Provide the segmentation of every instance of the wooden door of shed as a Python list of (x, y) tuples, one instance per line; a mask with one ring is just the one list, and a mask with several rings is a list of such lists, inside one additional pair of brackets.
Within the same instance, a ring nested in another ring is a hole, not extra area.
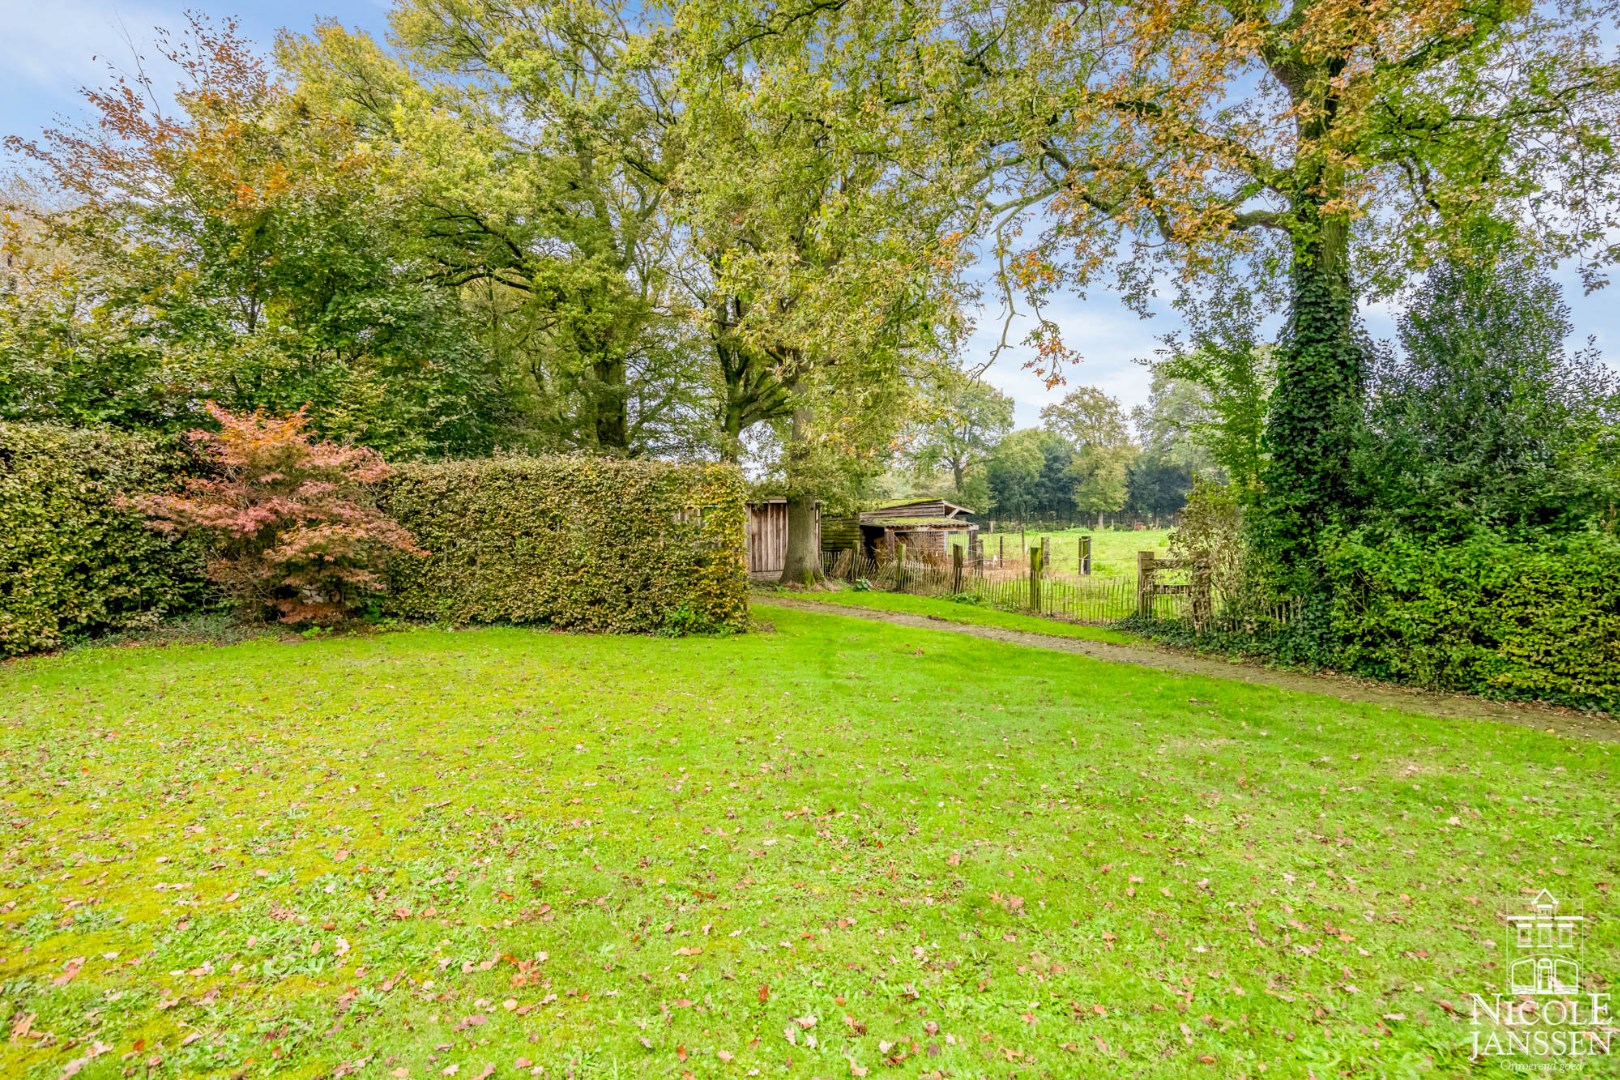
[[(748, 568), (750, 574), (780, 574), (785, 566), (788, 535), (788, 509), (785, 500), (750, 504), (747, 524)], [(820, 506), (816, 509), (817, 523), (816, 548), (820, 545), (819, 530)]]
[(750, 574), (780, 573), (784, 567), (787, 542), (787, 506), (785, 502), (774, 501), (749, 506), (748, 531), (748, 566)]

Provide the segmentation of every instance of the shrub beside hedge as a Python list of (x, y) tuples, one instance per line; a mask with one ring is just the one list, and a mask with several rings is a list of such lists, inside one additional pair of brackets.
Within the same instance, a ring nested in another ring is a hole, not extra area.
[(1453, 546), (1429, 547), (1411, 541), (1346, 539), (1328, 548), (1327, 565), (1333, 600), (1331, 623), (1341, 668), (1374, 677), (1511, 698), (1536, 699), (1620, 712), (1620, 541), (1595, 533), (1546, 540), (1515, 542), (1486, 535)]
[(211, 596), (201, 574), (203, 558), (196, 546), (164, 538), (146, 527), (140, 514), (119, 505), (119, 496), (171, 487), (185, 463), (184, 454), (172, 444), (160, 444), (143, 437), (95, 429), (69, 429), (46, 425), (0, 423), (0, 657), (47, 649), (79, 637), (152, 624), (163, 617), (195, 608)]
[(503, 457), (492, 459), (397, 466), (382, 488), (379, 505), (431, 553), (427, 558), (399, 559), (391, 569), (387, 609), (401, 616), (449, 621), (536, 623), (567, 629), (618, 632), (678, 632), (740, 629), (746, 624), (745, 497), (741, 475), (734, 467), (604, 459)]

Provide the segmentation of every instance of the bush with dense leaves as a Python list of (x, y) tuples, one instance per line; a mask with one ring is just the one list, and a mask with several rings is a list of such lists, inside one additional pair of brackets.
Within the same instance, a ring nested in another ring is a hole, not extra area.
[(122, 496), (170, 487), (185, 464), (185, 455), (171, 443), (99, 429), (70, 429), (47, 425), (0, 423), (0, 656), (43, 650), (92, 634), (149, 625), (163, 617), (193, 609), (209, 600), (209, 591), (202, 577), (202, 558), (196, 547), (154, 534), (144, 526), (140, 515), (122, 504)]
[(304, 411), (280, 418), (260, 412), (239, 416), (210, 403), (207, 408), (221, 430), (191, 432), (191, 439), (211, 468), (211, 475), (187, 477), (181, 492), (144, 495), (133, 500), (155, 530), (167, 534), (198, 534), (210, 540), (214, 549), (205, 569), (251, 619), (273, 612), (286, 623), (338, 621), (386, 590), (385, 569), (391, 554), (424, 555), (408, 532), (375, 508), (371, 488), (389, 475), (388, 466), (374, 450), (315, 440), (308, 433)]
[(741, 475), (734, 467), (596, 458), (504, 457), (487, 460), (401, 465), (384, 485), (383, 507), (433, 553), (423, 560), (397, 560), (388, 608), (400, 615), (449, 621), (534, 623), (579, 630), (676, 633), (744, 628), (746, 623), (745, 496)]
[(1486, 534), (1452, 545), (1426, 545), (1402, 539), (1351, 537), (1325, 547), (1325, 565), (1333, 597), (1331, 634), (1336, 646), (1335, 667), (1374, 677), (1511, 698), (1531, 698), (1620, 712), (1620, 541), (1604, 534), (1586, 533), (1555, 539), (1519, 543)]
[(1408, 310), (1399, 319), (1401, 354), (1381, 353), (1372, 370), (1371, 398), (1355, 466), (1363, 485), (1364, 520), (1380, 529), (1422, 538), (1459, 541), (1480, 530), (1508, 535), (1577, 533), (1612, 516), (1620, 491), (1620, 382), (1591, 346), (1570, 353), (1564, 344), (1574, 328), (1557, 282), (1531, 259), (1508, 249), (1469, 265), (1443, 261), (1431, 269)]

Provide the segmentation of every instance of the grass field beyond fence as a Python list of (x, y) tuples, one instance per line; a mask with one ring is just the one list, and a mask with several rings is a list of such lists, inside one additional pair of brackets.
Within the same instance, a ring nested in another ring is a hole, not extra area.
[(1584, 965), (1601, 988), (1620, 974), (1620, 920), (1608, 917), (1620, 848), (1616, 745), (1507, 726), (1438, 719), (1226, 681), (1179, 676), (967, 637), (758, 605), (771, 631), (721, 638), (579, 637), (501, 628), (212, 647), (101, 648), (0, 665), (0, 1009), (11, 1023), (0, 1056), (3, 1077), (365, 1076), (759, 1076), (1146, 1077), (1509, 1075), (1469, 1059), (1468, 995), (1502, 988), (1500, 901), (1547, 888), (1588, 905)]
[[(876, 558), (847, 552), (823, 552), (823, 568), (829, 577), (854, 585), (861, 582), (885, 592), (926, 596), (948, 596), (1003, 611), (1045, 615), (1071, 621), (1103, 623), (1121, 620), (1138, 613), (1137, 560), (1140, 551), (1156, 550), (1163, 557), (1168, 530), (1109, 531), (1099, 533), (1073, 532), (990, 534), (982, 540), (982, 562), (969, 559), (965, 543), (954, 544), (964, 552), (960, 579), (949, 559), (922, 557), (908, 551), (902, 564), (892, 558), (898, 551), (882, 550)], [(1179, 597), (1164, 596), (1155, 601), (1154, 610), (1161, 616), (1179, 616), (1184, 606)], [(1038, 588), (1030, 589), (1029, 562), (1037, 549), (1046, 553)], [(1081, 562), (1082, 537), (1091, 537), (1091, 562), (1087, 568)]]
[[(1021, 537), (1027, 547), (1037, 547), (1046, 536), (1051, 538), (1051, 570), (1065, 575), (1078, 573), (1079, 540), (1083, 536), (1092, 536), (1092, 576), (1100, 579), (1123, 578), (1135, 579), (1137, 552), (1151, 549), (1163, 555), (1168, 547), (1170, 529), (1143, 529), (1139, 530), (1089, 530), (1027, 531)], [(1018, 556), (1019, 532), (986, 534), (981, 538), (986, 558), (994, 558), (1002, 549), (1001, 539), (1006, 538), (1005, 549), (1009, 558)]]

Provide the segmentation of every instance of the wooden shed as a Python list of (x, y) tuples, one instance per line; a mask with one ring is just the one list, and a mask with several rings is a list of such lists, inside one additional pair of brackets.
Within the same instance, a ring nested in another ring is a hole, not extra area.
[(908, 554), (926, 559), (947, 559), (950, 547), (960, 538), (962, 544), (972, 550), (977, 539), (978, 525), (970, 520), (973, 510), (944, 500), (935, 499), (908, 501), (886, 505), (859, 514), (862, 552), (873, 557), (881, 551), (893, 551), (898, 543), (905, 543)]
[[(785, 566), (788, 537), (788, 508), (786, 498), (776, 498), (749, 503), (747, 527), (748, 570), (751, 575), (781, 574)], [(816, 509), (816, 548), (820, 547), (821, 514), (819, 503)]]

